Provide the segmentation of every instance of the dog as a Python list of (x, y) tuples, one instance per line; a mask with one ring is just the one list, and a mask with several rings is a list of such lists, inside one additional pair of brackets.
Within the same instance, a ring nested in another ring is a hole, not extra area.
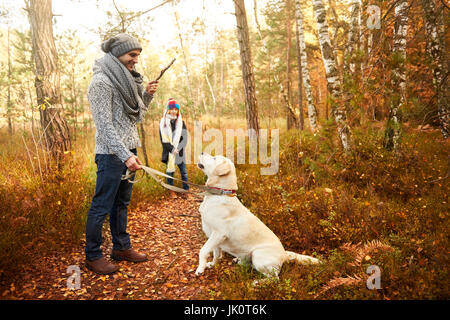
[[(222, 190), (222, 194), (213, 194), (206, 192), (199, 209), (201, 215), (202, 229), (208, 239), (199, 252), (199, 265), (195, 272), (197, 276), (203, 273), (206, 267), (210, 268), (220, 259), (223, 250), (235, 257), (238, 263), (251, 262), (252, 266), (266, 277), (277, 277), (284, 262), (294, 260), (303, 264), (314, 264), (319, 263), (318, 259), (308, 256), (286, 251), (277, 236), (258, 218), (254, 215), (240, 202), (235, 193), (238, 188), (235, 166), (232, 161), (223, 156), (212, 156), (201, 152), (197, 166), (209, 177), (205, 185), (216, 190)], [(213, 259), (210, 263), (207, 260), (212, 251)]]

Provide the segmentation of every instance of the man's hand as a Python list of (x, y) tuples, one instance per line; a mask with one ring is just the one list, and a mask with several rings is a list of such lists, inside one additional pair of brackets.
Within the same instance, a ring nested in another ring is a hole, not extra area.
[(152, 95), (156, 92), (158, 85), (158, 81), (150, 81), (147, 85), (146, 90), (148, 94)]
[(141, 165), (142, 165), (141, 161), (139, 160), (137, 156), (133, 155), (125, 161), (125, 164), (130, 171), (135, 171), (141, 169)]

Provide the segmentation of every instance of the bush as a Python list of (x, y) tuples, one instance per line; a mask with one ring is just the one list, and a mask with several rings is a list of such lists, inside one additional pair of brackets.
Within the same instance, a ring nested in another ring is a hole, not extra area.
[[(9, 142), (5, 142), (1, 155), (0, 213), (2, 222), (0, 226), (0, 275), (7, 276), (18, 271), (36, 252), (40, 254), (49, 250), (63, 247), (67, 244), (78, 240), (84, 231), (84, 222), (93, 192), (94, 182), (92, 178), (93, 167), (84, 161), (84, 155), (67, 154), (64, 162), (59, 169), (43, 156), (39, 150), (32, 153), (28, 150), (30, 156), (34, 155), (31, 159), (35, 165), (33, 170), (24, 144), (18, 142), (19, 137), (13, 137)], [(33, 142), (28, 141), (28, 146)]]
[[(400, 150), (396, 153), (386, 151), (382, 146), (384, 132), (370, 127), (353, 132), (354, 144), (352, 153), (344, 154), (329, 133), (331, 128), (326, 125), (318, 135), (288, 132), (280, 137), (280, 170), (276, 176), (259, 176), (259, 169), (249, 166), (238, 166), (238, 180), (240, 190), (246, 190), (238, 195), (243, 203), (277, 235), (286, 249), (305, 254), (322, 257), (325, 263), (319, 266), (300, 266), (290, 263), (283, 267), (278, 283), (264, 288), (264, 294), (248, 286), (252, 274), (243, 276), (238, 270), (220, 284), (221, 298), (236, 298), (237, 283), (246, 283), (239, 292), (239, 298), (298, 299), (434, 299), (450, 297), (446, 286), (448, 258), (446, 251), (448, 247), (448, 228), (445, 222), (448, 218), (448, 184), (438, 179), (447, 175), (448, 146), (437, 131), (424, 133), (405, 129)], [(382, 290), (367, 290), (367, 267), (372, 264), (381, 267)], [(289, 283), (294, 290), (286, 290), (285, 283)], [(345, 249), (350, 246), (354, 249), (353, 253)]]
[[(0, 277), (5, 278), (16, 274), (35, 256), (43, 256), (51, 250), (63, 250), (65, 246), (79, 245), (84, 235), (86, 218), (95, 189), (96, 175), (96, 166), (94, 160), (93, 132), (89, 132), (85, 135), (80, 135), (72, 147), (78, 152), (70, 152), (65, 155), (64, 161), (59, 169), (51, 163), (42, 147), (30, 133), (26, 133), (10, 136), (5, 132), (0, 132), (0, 197)], [(140, 205), (160, 198), (167, 191), (150, 177), (142, 177), (140, 172), (137, 177), (143, 179), (133, 186), (133, 193), (129, 209), (134, 210)], [(153, 138), (149, 150), (151, 150), (150, 159), (155, 160), (149, 165), (164, 171), (164, 165), (159, 162), (160, 148), (159, 137)], [(191, 178), (200, 179), (192, 173)], [(192, 166), (187, 170), (194, 171)]]

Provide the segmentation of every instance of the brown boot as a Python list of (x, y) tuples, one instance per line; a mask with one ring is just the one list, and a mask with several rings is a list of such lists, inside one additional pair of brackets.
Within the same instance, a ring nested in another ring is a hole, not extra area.
[(130, 248), (131, 249), (121, 250), (112, 250), (111, 257), (111, 258), (115, 260), (120, 261), (124, 260), (132, 262), (143, 262), (148, 260), (147, 256), (144, 254), (140, 254)]
[(116, 265), (107, 261), (103, 256), (102, 258), (95, 260), (92, 261), (86, 260), (85, 265), (88, 269), (98, 274), (106, 275), (107, 274), (111, 274), (117, 272), (120, 268)]

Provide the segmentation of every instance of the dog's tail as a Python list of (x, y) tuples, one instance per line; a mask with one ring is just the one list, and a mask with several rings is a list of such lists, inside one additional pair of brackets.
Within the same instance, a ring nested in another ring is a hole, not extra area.
[(298, 254), (294, 252), (290, 251), (285, 251), (287, 256), (287, 260), (290, 261), (294, 260), (301, 264), (318, 264), (319, 262), (319, 260), (313, 257), (305, 255)]

